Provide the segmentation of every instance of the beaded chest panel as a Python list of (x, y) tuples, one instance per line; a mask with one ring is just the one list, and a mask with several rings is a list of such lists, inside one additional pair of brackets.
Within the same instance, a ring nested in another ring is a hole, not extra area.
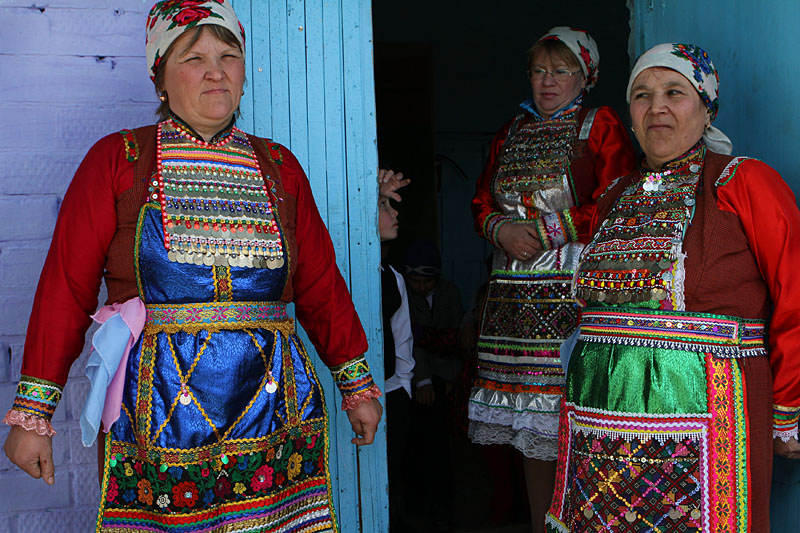
[(519, 127), (509, 135), (498, 158), (498, 165), (495, 177), (494, 191), (501, 193), (519, 192), (523, 193), (563, 187), (572, 154), (573, 145), (577, 135), (576, 113), (562, 119), (545, 121), (518, 121)]
[(575, 286), (577, 297), (583, 300), (615, 304), (620, 303), (655, 301), (663, 309), (683, 310), (683, 242), (687, 228), (693, 217), (698, 185), (701, 179), (705, 152), (705, 145), (699, 145), (683, 157), (660, 172), (642, 171), (640, 180), (624, 190), (608, 217), (603, 222), (589, 245), (584, 249)]
[(284, 253), (274, 203), (276, 199), (273, 191), (268, 188), (269, 176), (263, 175), (247, 136), (240, 130), (234, 127), (229, 135), (217, 143), (208, 143), (197, 139), (172, 120), (159, 124), (157, 153), (158, 171), (151, 181), (151, 198), (161, 203), (165, 247), (172, 262), (252, 268), (280, 268), (284, 263)]

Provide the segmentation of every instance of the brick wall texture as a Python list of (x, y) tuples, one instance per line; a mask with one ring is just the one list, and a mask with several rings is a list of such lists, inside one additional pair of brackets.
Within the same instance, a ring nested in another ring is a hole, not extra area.
[[(96, 140), (111, 132), (152, 123), (157, 102), (144, 60), (144, 25), (152, 0), (66, 0), (38, 3), (9, 0), (0, 5), (0, 50), (0, 72), (15, 74), (2, 76), (0, 114), (4, 117), (0, 135), (0, 267), (0, 409), (3, 413), (10, 407), (20, 374), (25, 331), (40, 270), (47, 252), (60, 201), (83, 155)], [(72, 368), (64, 396), (52, 422), (58, 434), (54, 437), (55, 486), (49, 486), (26, 475), (0, 454), (0, 533), (54, 532), (65, 533), (94, 531), (100, 491), (97, 479), (96, 448), (82, 447), (78, 422), (88, 382), (84, 375), (86, 348)], [(0, 424), (0, 442), (4, 441), (10, 428)]]

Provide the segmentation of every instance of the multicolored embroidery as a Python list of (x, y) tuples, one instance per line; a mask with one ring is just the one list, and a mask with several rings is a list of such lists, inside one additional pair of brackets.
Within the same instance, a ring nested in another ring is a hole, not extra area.
[(57, 407), (62, 395), (63, 387), (53, 382), (29, 376), (22, 375), (17, 388), (12, 408), (12, 410), (39, 417), (48, 421), (51, 419)]
[(798, 422), (800, 419), (800, 407), (790, 407), (773, 404), (773, 436), (787, 442), (791, 437), (798, 438)]
[(307, 532), (334, 529), (333, 517), (330, 512), (326, 465), (327, 443), (324, 437), (325, 425), (324, 420), (311, 424), (305, 424), (290, 432), (285, 430), (258, 441), (234, 441), (190, 451), (142, 450), (130, 444), (111, 442), (107, 462), (109, 467), (104, 492), (103, 529), (127, 528), (145, 531), (153, 520), (173, 531), (184, 532), (206, 530), (236, 522), (236, 531), (249, 531), (260, 525), (259, 531), (280, 531), (287, 530)]
[(151, 184), (158, 189), (150, 196), (161, 203), (164, 240), (170, 261), (210, 266), (214, 265), (251, 268), (280, 268), (284, 263), (282, 239), (274, 211), (275, 195), (267, 186), (247, 135), (234, 127), (229, 135), (217, 143), (211, 144), (194, 138), (179, 124), (172, 119), (158, 125), (158, 146), (157, 151), (158, 173)]
[(286, 304), (279, 302), (207, 302), (203, 303), (179, 304), (147, 304), (147, 316), (144, 329), (145, 333), (187, 331), (195, 332), (200, 329), (212, 331), (226, 328), (230, 329), (255, 328), (280, 329), (287, 333), (293, 332), (293, 325), (286, 311)]
[(714, 356), (736, 358), (768, 355), (764, 339), (766, 324), (762, 321), (740, 319), (700, 313), (684, 313), (678, 316), (673, 313), (630, 309), (619, 311), (596, 308), (586, 308), (581, 315), (580, 340), (591, 342), (657, 347), (661, 348), (714, 353)]
[(517, 192), (530, 194), (536, 191), (556, 188), (568, 191), (566, 171), (571, 162), (573, 145), (577, 136), (577, 113), (573, 112), (557, 120), (540, 121), (523, 120), (524, 115), (519, 116), (513, 125), (499, 155), (492, 190), (501, 194)]
[(574, 411), (569, 421), (573, 436), (571, 452), (574, 460), (570, 465), (570, 477), (575, 483), (571, 490), (564, 516), (572, 531), (605, 530), (627, 530), (633, 526), (637, 531), (644, 527), (651, 531), (673, 531), (691, 528), (702, 530), (707, 519), (702, 511), (707, 488), (705, 483), (703, 453), (708, 444), (707, 433), (708, 422), (700, 417), (640, 419), (636, 425), (623, 418), (603, 413)]
[(675, 43), (673, 47), (672, 55), (684, 59), (693, 65), (693, 77), (696, 82), (697, 89), (702, 99), (711, 112), (712, 120), (716, 117), (718, 110), (719, 100), (715, 91), (710, 95), (703, 86), (705, 80), (712, 76), (715, 78), (717, 87), (719, 83), (719, 76), (710, 59), (706, 51), (699, 47), (691, 44)]
[(642, 178), (624, 191), (582, 255), (576, 283), (576, 297), (586, 301), (616, 303), (656, 302), (663, 309), (684, 310), (682, 283), (684, 276), (682, 247), (685, 234), (694, 212), (696, 191), (702, 175), (705, 146), (700, 143), (681, 159), (671, 163), (661, 172), (640, 171)]
[[(579, 406), (569, 396), (563, 405), (562, 417), (568, 422), (561, 430), (559, 446), (566, 452), (560, 456), (556, 481), (556, 495), (547, 518), (548, 530), (561, 532), (590, 530), (655, 531), (747, 532), (749, 526), (747, 482), (748, 447), (744, 381), (738, 362), (710, 353), (697, 345), (695, 336), (710, 336), (709, 345), (752, 336), (751, 328), (714, 315), (661, 314), (648, 318), (648, 312), (630, 313), (631, 324), (620, 313), (612, 312), (608, 320), (602, 320), (601, 310), (588, 310), (590, 327), (608, 325), (605, 340), (582, 339), (581, 357), (600, 357), (612, 349), (618, 377), (608, 374), (602, 386), (609, 391), (607, 402), (624, 405), (625, 409)], [(653, 401), (651, 410), (647, 403), (647, 383), (636, 383), (643, 395), (619, 393), (627, 384), (620, 369), (641, 356), (653, 358), (655, 367), (685, 355), (686, 382), (673, 384), (674, 388), (687, 387), (702, 390), (693, 379), (696, 373), (706, 387), (702, 399), (676, 398), (674, 406), (664, 407)], [(691, 341), (688, 345), (680, 338), (655, 348), (643, 348), (664, 329), (670, 334), (684, 330)], [(576, 398), (585, 398), (586, 392), (580, 374), (593, 366), (588, 360), (570, 380)], [(673, 322), (669, 328), (653, 327), (666, 320)], [(615, 345), (600, 350), (597, 341)], [(702, 327), (717, 323), (719, 330)], [(637, 329), (637, 321), (650, 327)], [(638, 342), (621, 342), (626, 336)], [(646, 412), (634, 411), (641, 404)], [(672, 410), (671, 414), (661, 414), (663, 409)]]
[(380, 396), (380, 392), (370, 373), (369, 365), (363, 355), (358, 357), (330, 369), (334, 381), (343, 396), (342, 408), (346, 409), (354, 407), (364, 399), (375, 398)]
[(118, 133), (123, 137), (123, 142), (126, 159), (130, 162), (135, 162), (139, 157), (139, 146), (134, 133), (129, 130), (122, 130)]
[(578, 316), (577, 305), (570, 295), (571, 272), (509, 272), (495, 271), (490, 283), (482, 330), (478, 343), (478, 360), (476, 386), (503, 392), (559, 394), (562, 390), (564, 373), (559, 360), (560, 345), (574, 330)]
[(544, 249), (553, 249), (561, 246), (567, 242), (579, 240), (577, 234), (569, 209), (561, 212), (547, 213), (535, 220), (536, 227), (539, 234)]
[(226, 265), (215, 265), (213, 268), (214, 290), (214, 300), (220, 302), (228, 302), (233, 301), (233, 290), (230, 267)]

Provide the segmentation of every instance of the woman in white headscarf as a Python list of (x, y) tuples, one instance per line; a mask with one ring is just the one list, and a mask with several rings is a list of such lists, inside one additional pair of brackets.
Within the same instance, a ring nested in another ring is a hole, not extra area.
[(511, 444), (524, 455), (525, 474), (535, 531), (541, 530), (552, 491), (557, 450), (558, 414), (564, 378), (558, 355), (561, 342), (573, 332), (577, 322), (577, 305), (569, 295), (569, 285), (579, 253), (589, 236), (589, 225), (597, 198), (611, 181), (635, 168), (630, 137), (616, 113), (609, 107), (590, 109), (582, 106), (583, 95), (598, 81), (599, 53), (595, 42), (585, 31), (556, 26), (543, 35), (529, 51), (527, 68), (533, 96), (521, 103), (522, 110), (495, 135), (489, 158), (478, 181), (472, 207), (477, 232), (495, 246), (488, 297), (479, 340), (477, 378), (469, 400), (470, 438), (478, 444)]
[(583, 305), (578, 338), (569, 362), (560, 436), (556, 490), (547, 520), (549, 531), (769, 531), (769, 499), (773, 452), (798, 459), (797, 422), (800, 408), (800, 282), (800, 214), (791, 191), (772, 168), (754, 159), (730, 156), (731, 142), (712, 124), (718, 109), (718, 75), (707, 53), (696, 45), (671, 43), (654, 46), (636, 62), (627, 88), (634, 132), (645, 154), (642, 168), (616, 182), (598, 202), (594, 238), (583, 252), (573, 287)]
[(99, 453), (102, 489), (97, 531), (312, 532), (337, 531), (328, 464), (328, 415), (316, 373), (285, 306), (294, 301), (297, 315), (343, 394), (342, 404), (357, 435), (353, 444), (371, 444), (382, 411), (365, 356), (366, 338), (336, 263), (332, 243), (315, 205), (308, 180), (295, 157), (281, 144), (244, 133), (234, 125), (245, 76), (245, 35), (229, 1), (168, 1), (156, 3), (148, 16), (146, 56), (161, 103), (159, 124), (112, 134), (98, 141), (84, 158), (66, 194), (38, 288), (27, 333), (21, 380), (6, 422), (12, 425), (4, 450), (13, 462), (34, 477), (54, 484), (50, 419), (57, 406), (72, 362), (79, 356), (102, 277), (106, 280), (109, 304), (93, 316), (102, 325), (95, 336), (87, 370), (93, 385), (80, 422), (85, 445), (91, 445), (101, 427)]

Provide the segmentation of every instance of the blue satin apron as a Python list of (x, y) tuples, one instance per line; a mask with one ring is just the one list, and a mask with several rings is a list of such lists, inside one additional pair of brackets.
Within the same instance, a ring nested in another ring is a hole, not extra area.
[(328, 420), (322, 390), (308, 356), (280, 299), (288, 276), (288, 261), (274, 269), (206, 265), (171, 261), (165, 248), (160, 205), (150, 202), (141, 209), (137, 229), (135, 257), (139, 294), (147, 309), (145, 328), (128, 359), (121, 415), (106, 438), (102, 498), (96, 531), (111, 532), (155, 531), (184, 532), (284, 532), (337, 531), (330, 491), (327, 431)]

